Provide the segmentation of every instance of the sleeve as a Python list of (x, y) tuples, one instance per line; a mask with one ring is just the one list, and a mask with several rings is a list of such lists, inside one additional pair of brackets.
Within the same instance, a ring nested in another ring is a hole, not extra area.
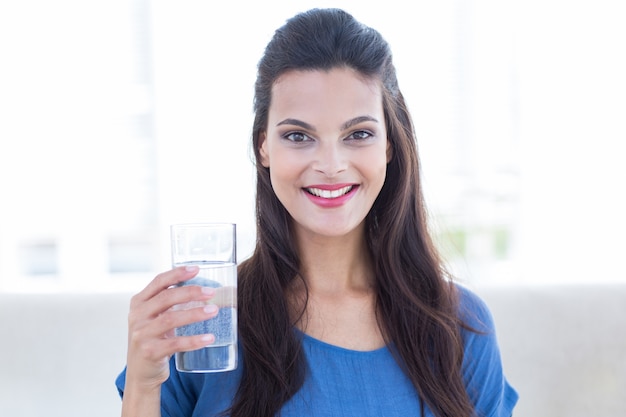
[(510, 417), (518, 399), (518, 393), (509, 383), (504, 374), (492, 315), (484, 302), (477, 295), (464, 288), (460, 288), (460, 294), (461, 317), (470, 328), (463, 331), (465, 348), (463, 368), (463, 374), (469, 396), (475, 405), (478, 417)]
[[(170, 361), (170, 377), (163, 383), (161, 391), (161, 413), (162, 417), (192, 417), (196, 401), (195, 389), (194, 384), (189, 385), (182, 380), (180, 375), (176, 370), (173, 358)], [(126, 367), (116, 379), (115, 383), (120, 397), (123, 397), (125, 385), (126, 371)]]

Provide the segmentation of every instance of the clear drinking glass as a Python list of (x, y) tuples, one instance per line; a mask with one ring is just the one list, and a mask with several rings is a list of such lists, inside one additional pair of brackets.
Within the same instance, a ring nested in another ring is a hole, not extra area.
[[(178, 285), (198, 285), (216, 288), (216, 296), (207, 302), (217, 304), (219, 308), (219, 314), (212, 319), (183, 326), (175, 329), (176, 336), (185, 336), (209, 333), (215, 335), (215, 343), (198, 350), (187, 352), (179, 352), (174, 355), (177, 369), (184, 372), (217, 372), (233, 370), (237, 365), (237, 274), (236, 251), (236, 225), (229, 223), (205, 223), (201, 224), (180, 224), (171, 226), (172, 261), (173, 267), (194, 265), (199, 267), (199, 273), (194, 278)], [(204, 306), (204, 302), (191, 302), (176, 306), (177, 310)]]

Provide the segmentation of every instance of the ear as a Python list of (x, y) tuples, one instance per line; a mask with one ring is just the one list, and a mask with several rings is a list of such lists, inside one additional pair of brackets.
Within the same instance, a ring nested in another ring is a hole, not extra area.
[(267, 148), (266, 132), (261, 132), (259, 135), (259, 143), (260, 143), (259, 147), (260, 161), (262, 165), (266, 168), (269, 168), (270, 163), (269, 162), (269, 154)]

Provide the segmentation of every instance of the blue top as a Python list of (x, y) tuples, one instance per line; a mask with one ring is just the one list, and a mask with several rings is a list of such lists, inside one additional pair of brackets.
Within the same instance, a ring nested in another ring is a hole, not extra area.
[[(304, 386), (281, 408), (281, 417), (311, 416), (322, 417), (347, 416), (377, 416), (394, 417), (419, 416), (420, 400), (411, 382), (401, 370), (387, 347), (371, 351), (354, 351), (328, 344), (303, 334), (302, 343), (308, 366)], [(510, 417), (519, 395), (508, 383), (503, 373), (492, 317), (484, 302), (467, 289), (459, 287), (461, 296), (461, 315), (470, 326), (481, 330), (485, 334), (463, 331), (465, 350), (463, 373), (470, 397), (475, 405), (478, 417)], [(178, 373), (172, 360), (170, 364), (170, 378), (161, 386), (162, 417), (204, 417), (215, 416), (229, 407), (236, 392), (241, 375), (241, 364), (236, 371), (208, 374)], [(125, 369), (115, 381), (121, 395), (124, 389)], [(426, 408), (426, 416), (433, 417), (432, 413)]]

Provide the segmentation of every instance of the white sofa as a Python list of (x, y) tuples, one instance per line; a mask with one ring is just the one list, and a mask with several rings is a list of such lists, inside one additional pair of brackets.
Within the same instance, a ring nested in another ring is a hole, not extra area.
[[(472, 288), (489, 304), (496, 322), (507, 377), (520, 393), (520, 401), (514, 417), (626, 417), (626, 285), (605, 286), (515, 287)], [(126, 320), (130, 294), (0, 294), (0, 416), (13, 417), (108, 417), (120, 414), (120, 403), (113, 380), (125, 364), (126, 338)]]

